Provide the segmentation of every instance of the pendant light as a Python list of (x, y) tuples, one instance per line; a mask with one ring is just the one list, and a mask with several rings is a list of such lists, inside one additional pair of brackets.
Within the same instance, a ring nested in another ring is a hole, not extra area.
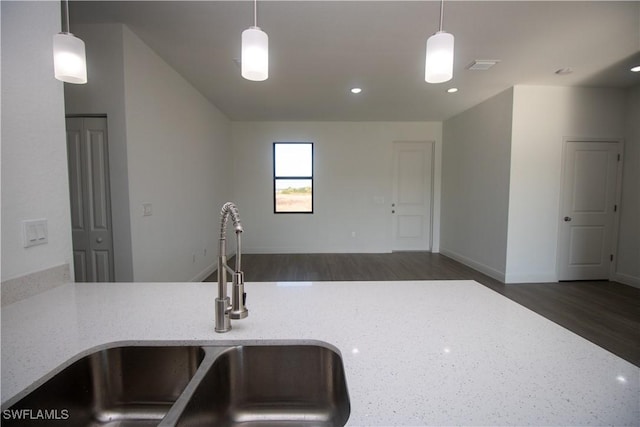
[(242, 36), (241, 67), (241, 74), (245, 79), (253, 81), (265, 81), (268, 77), (269, 60), (268, 49), (268, 35), (257, 26), (257, 0), (254, 0), (254, 25), (243, 31)]
[(454, 41), (454, 36), (442, 30), (443, 16), (444, 0), (441, 0), (440, 15), (440, 22), (439, 31), (427, 39), (426, 48), (425, 75), (425, 81), (429, 83), (440, 83), (448, 81), (452, 79), (453, 75)]
[(82, 84), (87, 83), (87, 74), (85, 48), (84, 42), (69, 32), (69, 9), (68, 0), (61, 1), (65, 7), (65, 27), (66, 31), (61, 32), (53, 36), (54, 74), (56, 79), (67, 83)]

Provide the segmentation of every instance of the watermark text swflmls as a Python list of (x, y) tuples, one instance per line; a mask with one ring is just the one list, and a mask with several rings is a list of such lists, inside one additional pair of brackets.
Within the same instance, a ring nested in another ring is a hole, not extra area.
[(69, 419), (69, 409), (8, 409), (2, 411), (2, 418), (6, 420), (65, 420)]

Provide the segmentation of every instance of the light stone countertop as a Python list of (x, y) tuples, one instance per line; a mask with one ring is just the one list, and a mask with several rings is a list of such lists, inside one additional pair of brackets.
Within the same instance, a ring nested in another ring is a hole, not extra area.
[(2, 408), (7, 407), (63, 367), (98, 348), (120, 343), (135, 344), (162, 341), (185, 343), (234, 343), (257, 340), (321, 340), (341, 350), (351, 402), (350, 426), (478, 425), (533, 425), (537, 426), (600, 425), (640, 425), (640, 369), (548, 320), (473, 281), (404, 281), (400, 282), (316, 282), (246, 283), (248, 318), (232, 322), (233, 330), (225, 334), (214, 333), (214, 302), (217, 291), (216, 283), (147, 283), (67, 284), (2, 308)]

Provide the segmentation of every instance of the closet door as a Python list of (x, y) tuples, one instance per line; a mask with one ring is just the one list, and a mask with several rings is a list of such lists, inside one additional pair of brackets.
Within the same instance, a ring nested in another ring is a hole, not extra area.
[(76, 282), (105, 282), (114, 281), (113, 251), (109, 178), (107, 123), (106, 117), (70, 117), (66, 119), (72, 229), (75, 278)]

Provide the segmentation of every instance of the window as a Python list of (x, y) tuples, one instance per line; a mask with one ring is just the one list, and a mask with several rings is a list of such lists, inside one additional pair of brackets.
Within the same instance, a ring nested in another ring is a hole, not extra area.
[(273, 147), (274, 173), (274, 213), (313, 213), (313, 143), (288, 143), (274, 142)]

